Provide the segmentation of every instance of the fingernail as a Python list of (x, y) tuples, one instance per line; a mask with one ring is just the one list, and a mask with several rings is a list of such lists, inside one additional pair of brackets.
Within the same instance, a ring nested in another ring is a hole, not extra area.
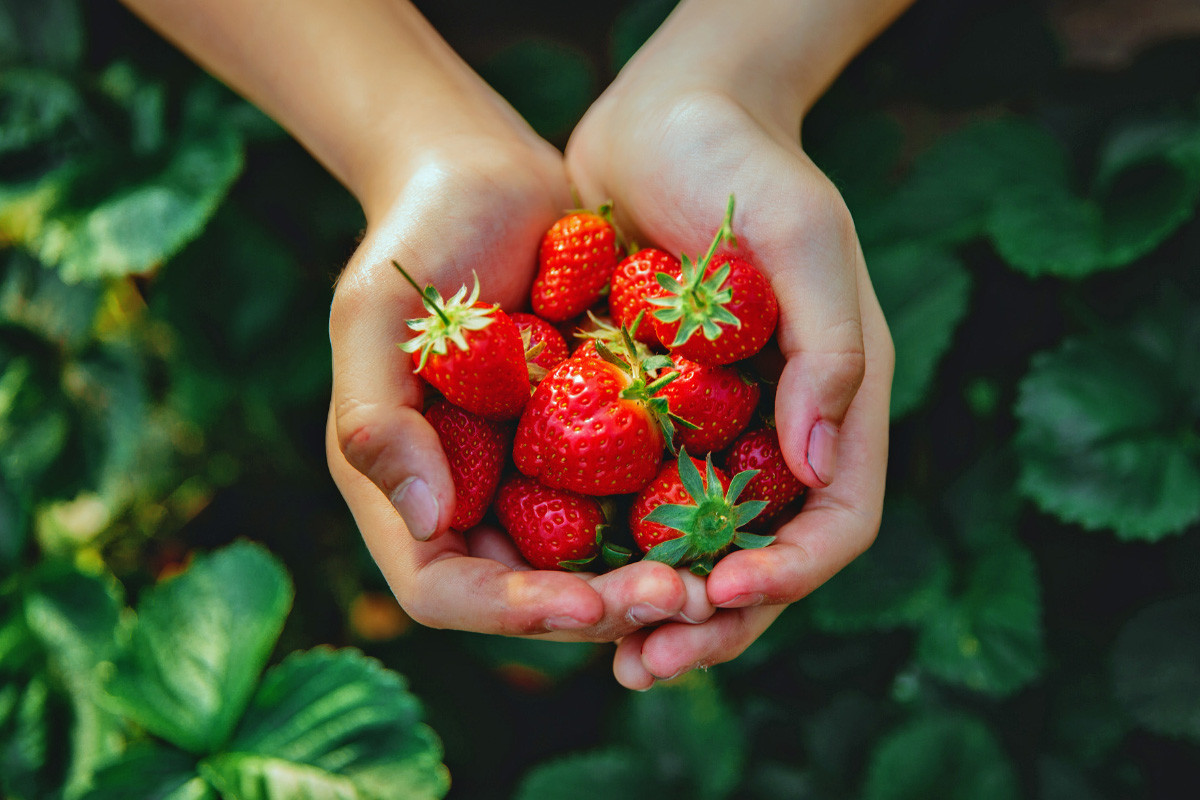
[(754, 593), (748, 593), (746, 594), (739, 594), (729, 600), (719, 604), (718, 607), (727, 609), (748, 607), (762, 605), (765, 599), (762, 594)]
[(652, 681), (650, 685), (643, 688), (635, 688), (634, 691), (641, 692), (647, 692), (654, 688), (656, 681)]
[(828, 485), (832, 482), (836, 467), (837, 445), (839, 432), (836, 427), (825, 421), (818, 421), (813, 427), (810, 433), (807, 455), (809, 465), (822, 483)]
[(699, 667), (699, 662), (682, 668), (669, 677), (659, 679), (665, 681), (670, 681), (675, 679), (686, 673), (691, 671)]
[(643, 603), (632, 606), (627, 613), (627, 618), (632, 622), (636, 624), (644, 625), (660, 621), (668, 617), (668, 613), (648, 603)]
[(404, 481), (395, 489), (390, 498), (393, 505), (403, 518), (412, 536), (419, 541), (428, 541), (436, 530), (439, 514), (439, 505), (426, 482), (417, 477), (410, 477)]
[(681, 612), (681, 613), (677, 615), (680, 621), (684, 622), (684, 623), (693, 625), (700, 624), (700, 620), (696, 620)]
[(547, 618), (544, 624), (547, 630), (555, 631), (558, 630), (577, 630), (588, 626), (588, 624), (570, 616), (558, 616)]

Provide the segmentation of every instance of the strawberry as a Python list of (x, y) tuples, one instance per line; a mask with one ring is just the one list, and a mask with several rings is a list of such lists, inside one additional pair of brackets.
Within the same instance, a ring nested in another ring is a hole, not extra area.
[(751, 499), (763, 501), (767, 504), (758, 520), (760, 525), (768, 523), (782, 511), (784, 507), (803, 494), (805, 487), (788, 468), (781, 450), (776, 430), (770, 426), (747, 431), (737, 439), (726, 454), (725, 465), (728, 470), (737, 471), (750, 469), (758, 470), (758, 474), (745, 489), (745, 496)]
[[(655, 248), (644, 248), (622, 260), (617, 266), (612, 276), (609, 303), (612, 315), (617, 324), (633, 328), (634, 320), (642, 313), (650, 314), (657, 308), (649, 302), (651, 298), (662, 294), (656, 275), (661, 272), (678, 279), (682, 277), (680, 260), (668, 252)], [(652, 324), (648, 322), (635, 330), (635, 339), (652, 346), (660, 344)]]
[(531, 384), (539, 382), (547, 373), (570, 355), (569, 349), (565, 339), (555, 326), (535, 315), (521, 312), (515, 312), (509, 315), (520, 332), (525, 349), (525, 355)]
[(602, 534), (606, 521), (599, 502), (591, 497), (561, 489), (550, 488), (529, 477), (515, 473), (504, 480), (497, 493), (495, 508), (501, 524), (509, 534), (526, 560), (534, 567), (540, 569), (580, 569), (600, 553)]
[(644, 363), (635, 356), (635, 343), (626, 331), (624, 358), (618, 356), (597, 340), (595, 346), (602, 358), (572, 357), (558, 366), (537, 386), (517, 426), (512, 453), (518, 470), (552, 487), (563, 488), (589, 495), (604, 495), (636, 492), (655, 476), (673, 429), (666, 400), (654, 394), (673, 378), (674, 374), (650, 383), (647, 368), (657, 368), (658, 363)]
[(416, 372), (454, 404), (473, 413), (491, 420), (506, 420), (518, 417), (530, 395), (528, 374), (520, 332), (507, 314), (496, 305), (489, 305), (478, 300), (479, 284), (477, 275), (469, 298), (465, 285), (447, 302), (431, 284), (422, 291), (400, 265), (392, 262), (421, 295), (429, 316), (407, 321), (408, 326), (419, 334), (398, 346), (411, 354)]
[[(732, 548), (759, 548), (771, 543), (774, 538), (743, 532), (738, 529), (758, 515), (766, 504), (760, 501), (737, 502), (739, 495), (756, 473), (752, 470), (740, 472), (731, 479), (714, 467), (710, 456), (703, 462), (693, 459), (682, 448), (678, 460), (664, 465), (656, 477), (636, 497), (630, 513), (630, 523), (635, 542), (646, 554), (645, 559), (659, 561), (671, 566), (686, 565), (696, 574), (705, 575), (711, 571), (716, 561)], [(700, 471), (701, 466), (705, 471), (703, 478)]]
[(425, 418), (438, 434), (449, 463), (455, 489), (455, 505), (450, 527), (460, 532), (477, 525), (483, 518), (495, 494), (507, 457), (510, 434), (509, 427), (485, 419), (456, 406), (445, 400), (438, 400), (425, 413)]
[(540, 244), (537, 274), (530, 294), (534, 314), (552, 322), (562, 322), (583, 313), (599, 299), (610, 279), (619, 257), (616, 232), (610, 221), (599, 214), (588, 212), (574, 212), (560, 219), (546, 232)]
[(661, 308), (653, 316), (655, 333), (670, 351), (702, 364), (715, 365), (728, 364), (751, 356), (760, 350), (773, 335), (778, 319), (778, 304), (769, 282), (748, 260), (727, 255), (715, 256), (718, 247), (724, 240), (736, 244), (731, 228), (734, 200), (731, 195), (723, 223), (706, 254), (696, 263), (684, 255), (680, 279), (660, 272), (657, 279), (664, 293), (647, 301)]
[(694, 453), (706, 453), (723, 449), (741, 433), (750, 422), (760, 398), (759, 385), (744, 378), (738, 370), (730, 366), (704, 366), (677, 355), (672, 358), (673, 369), (680, 376), (659, 390), (658, 395), (666, 398), (671, 412), (692, 424), (694, 428), (682, 427), (676, 434), (676, 443)]

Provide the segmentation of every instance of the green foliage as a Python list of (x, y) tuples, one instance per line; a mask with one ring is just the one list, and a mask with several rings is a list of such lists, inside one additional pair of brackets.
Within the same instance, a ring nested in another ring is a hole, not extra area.
[[(364, 226), (356, 204), (261, 112), (231, 96), (116, 6), (102, 11), (74, 0), (0, 3), (0, 795), (13, 798), (426, 798), (449, 792), (448, 765), (461, 797), (734, 798), (1134, 798), (1167, 796), (1200, 758), (1197, 586), (1200, 520), (1200, 81), (1194, 40), (1145, 50), (1129, 67), (1102, 72), (1060, 64), (1053, 19), (1037, 3), (980, 3), (950, 13), (920, 4), (854, 65), (804, 121), (804, 147), (840, 189), (853, 216), (896, 349), (887, 504), (875, 545), (783, 615), (735, 662), (632, 695), (612, 686), (607, 647), (423, 631), (392, 607), (382, 635), (347, 619), (357, 597), (387, 590), (329, 481), (321, 445), (329, 382), (328, 305), (332, 280)], [(561, 145), (586, 106), (676, 5), (667, 0), (600, 9), (569, 42), (567, 20), (538, 20), (535, 36), (488, 42), (475, 66), (542, 133)], [(515, 31), (523, 8), (503, 9)]]
[(1184, 306), (1176, 300), (1146, 311), (1125, 330), (1107, 330), (1068, 339), (1055, 351), (1039, 354), (1021, 385), (1015, 411), (1021, 423), (1017, 441), (1021, 459), (1021, 489), (1044, 509), (1086, 527), (1112, 529), (1122, 538), (1155, 540), (1169, 534), (1179, 534), (1200, 520), (1200, 369), (1200, 331), (1195, 306)]
[(933, 713), (913, 720), (884, 738), (872, 754), (863, 793), (864, 800), (902, 800), (935, 797), (952, 800), (1014, 800), (1021, 796), (1015, 771), (986, 724), (979, 720), (964, 715)]

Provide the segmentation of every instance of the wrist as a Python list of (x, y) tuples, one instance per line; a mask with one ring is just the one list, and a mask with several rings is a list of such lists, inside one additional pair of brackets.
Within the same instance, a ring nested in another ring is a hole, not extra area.
[(805, 113), (829, 86), (849, 61), (913, 0), (752, 0), (734, 5), (723, 0), (684, 0), (622, 72), (636, 82), (638, 74), (674, 93), (715, 92), (731, 98), (764, 124), (794, 136)]

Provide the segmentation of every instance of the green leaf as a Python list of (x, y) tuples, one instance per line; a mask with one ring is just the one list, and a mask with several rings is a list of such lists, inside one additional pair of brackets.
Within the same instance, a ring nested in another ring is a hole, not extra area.
[(479, 74), (511, 104), (539, 134), (548, 139), (565, 136), (582, 116), (595, 96), (595, 77), (593, 65), (585, 54), (571, 45), (554, 39), (531, 37), (508, 46), (478, 66)]
[(661, 684), (646, 692), (630, 696), (626, 710), (624, 739), (638, 752), (649, 754), (654, 764), (652, 773), (666, 785), (677, 787), (677, 794), (698, 800), (714, 800), (729, 797), (738, 784), (746, 758), (746, 743), (736, 715), (725, 701), (714, 681), (706, 673), (691, 673), (684, 678), (668, 684)]
[(353, 799), (440, 798), (448, 791), (449, 775), (441, 762), (442, 748), (436, 736), (420, 719), (422, 710), (400, 676), (356, 651), (319, 649), (293, 654), (267, 672), (226, 751), (202, 762), (201, 771), (225, 796), (247, 800), (251, 798), (329, 797)]
[(868, 263), (873, 284), (891, 331), (896, 353), (896, 363), (891, 396), (891, 418), (897, 419), (918, 407), (928, 392), (935, 376), (938, 363), (950, 347), (955, 329), (967, 313), (971, 286), (970, 276), (959, 259), (945, 249), (920, 243), (905, 243), (868, 251)]
[(17, 68), (0, 73), (0, 111), (5, 122), (0, 127), (0, 156), (7, 156), (47, 142), (53, 147), (61, 147), (78, 133), (75, 129), (82, 125), (85, 108), (83, 100), (75, 86), (59, 74), (46, 70)]
[(21, 354), (11, 357), (0, 342), (0, 357), (7, 357), (0, 364), (0, 470), (10, 491), (20, 496), (32, 496), (45, 493), (43, 484), (47, 478), (55, 477), (51, 473), (67, 445), (72, 427), (71, 417), (57, 386), (57, 365), (36, 357), (41, 353)]
[(1142, 726), (1156, 733), (1173, 737), (1184, 737), (1200, 743), (1200, 596), (1161, 600), (1141, 611), (1123, 626), (1117, 638), (1112, 655), (1112, 681), (1115, 694), (1122, 705)]
[(630, 750), (614, 748), (566, 756), (537, 766), (520, 783), (514, 795), (514, 800), (577, 800), (581, 795), (581, 787), (586, 787), (586, 796), (591, 800), (662, 800), (666, 788), (653, 774), (648, 772), (645, 760)]
[(1019, 518), (1023, 503), (1016, 491), (1016, 458), (1010, 446), (984, 452), (977, 461), (962, 472), (944, 493), (942, 505), (953, 521), (953, 527), (958, 541), (970, 551), (977, 554), (1013, 543), (1018, 530)]
[(198, 235), (242, 169), (242, 144), (233, 128), (214, 112), (204, 90), (189, 95), (179, 132), (173, 132), (168, 151), (130, 160), (127, 154), (96, 149), (30, 183), (0, 186), (0, 233), (26, 248), (46, 264), (57, 267), (65, 280), (72, 282), (104, 276), (147, 272), (167, 260)]
[(917, 658), (922, 666), (941, 679), (977, 691), (1000, 696), (1012, 694), (1038, 677), (1045, 659), (1042, 626), (1041, 594), (1033, 558), (1023, 547), (1014, 543), (983, 555), (971, 567), (964, 592), (950, 602), (929, 611), (920, 631), (917, 646)]
[(10, 249), (0, 280), (0, 317), (11, 323), (20, 325), (66, 351), (79, 351), (90, 341), (94, 322), (104, 289), (103, 285), (95, 282), (67, 284), (53, 271), (46, 269), (26, 253)]
[(929, 517), (916, 503), (905, 498), (891, 498), (885, 505), (880, 531), (873, 545), (839, 573), (809, 597), (814, 622), (827, 631), (843, 633), (874, 629), (889, 629), (904, 625), (916, 625), (947, 602), (951, 576), (950, 564), (943, 547), (930, 533)]
[(47, 0), (35, 3), (0, 2), (0, 67), (23, 62), (64, 69), (77, 66), (82, 58), (86, 41), (83, 16), (78, 0)]
[(1021, 382), (1015, 411), (1018, 421), (1017, 450), (1020, 461), (1019, 489), (1043, 510), (1090, 529), (1112, 528), (1120, 538), (1154, 540), (1183, 531), (1200, 519), (1200, 441), (1196, 432), (1199, 413), (1194, 356), (1200, 349), (1200, 321), (1193, 310), (1165, 303), (1123, 331), (1108, 331), (1066, 340), (1057, 350), (1036, 355), (1030, 372)]
[(931, 244), (963, 242), (983, 233), (999, 194), (1013, 187), (1066, 185), (1067, 175), (1061, 145), (1041, 127), (1015, 117), (974, 122), (943, 137), (915, 160), (908, 175), (895, 192), (869, 214), (857, 221), (863, 245), (917, 241)]
[(215, 791), (198, 773), (194, 757), (157, 743), (140, 742), (131, 746), (119, 759), (96, 773), (90, 791), (83, 795), (82, 800), (218, 800)]
[(279, 634), (293, 597), (291, 583), (281, 564), (263, 548), (242, 541), (199, 559), (182, 575), (159, 584), (140, 600), (130, 640), (112, 664), (106, 687), (113, 708), (156, 735), (189, 752), (207, 755), (224, 745), (242, 714)]
[(66, 688), (71, 703), (73, 716), (70, 732), (69, 762), (64, 790), (71, 797), (88, 784), (97, 766), (117, 753), (123, 745), (124, 731), (118, 719), (97, 705), (99, 682), (95, 667), (116, 650), (121, 614), (124, 608), (120, 586), (111, 575), (87, 574), (65, 563), (44, 562), (35, 573), (35, 583), (24, 593), (25, 617), (30, 630), (43, 646), (57, 675)]
[(30, 512), (29, 502), (9, 488), (5, 475), (0, 471), (0, 581), (7, 577), (9, 573), (18, 563), (28, 539)]
[(998, 800), (1016, 800), (1022, 796), (1013, 766), (988, 727), (975, 718), (960, 714), (938, 713), (916, 718), (886, 736), (872, 752), (862, 797), (866, 800)]
[(1140, 121), (1115, 132), (1102, 155), (1094, 188), (1087, 195), (1076, 192), (1066, 180), (1052, 184), (1028, 181), (1000, 193), (987, 226), (999, 253), (1016, 268), (1030, 275), (1050, 274), (1070, 278), (1082, 278), (1096, 271), (1125, 265), (1151, 251), (1194, 214), (1200, 195), (1200, 124), (1167, 124)]
[(17, 797), (37, 797), (42, 793), (47, 777), (43, 772), (49, 752), (49, 715), (50, 690), (44, 677), (38, 676), (29, 681), (12, 699), (13, 705), (7, 725), (0, 732), (0, 792)]

